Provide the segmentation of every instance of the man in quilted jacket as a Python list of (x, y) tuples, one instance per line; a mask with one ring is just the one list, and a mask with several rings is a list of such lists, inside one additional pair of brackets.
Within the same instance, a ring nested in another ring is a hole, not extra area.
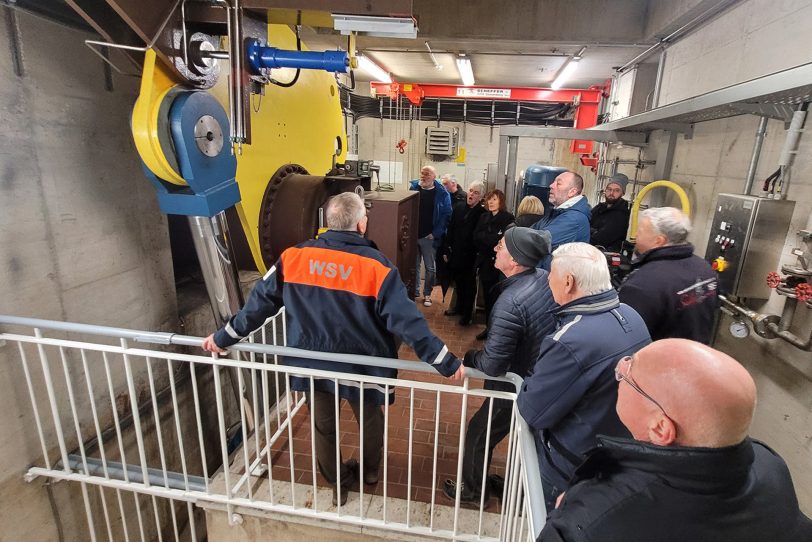
[[(536, 268), (537, 263), (550, 253), (551, 238), (549, 232), (520, 227), (509, 228), (495, 247), (496, 254), (495, 267), (508, 277), (497, 285), (498, 296), (490, 316), (489, 333), (483, 350), (470, 350), (465, 356), (464, 365), (476, 368), (491, 376), (501, 376), (510, 371), (524, 378), (538, 358), (543, 338), (554, 330), (555, 320), (551, 311), (556, 305), (549, 287), (546, 271)], [(460, 502), (478, 506), (484, 489), (487, 504), (490, 489), (498, 490), (499, 484), (496, 477), (489, 477), (489, 482), (483, 483), (483, 467), (486, 462), (490, 464), (493, 449), (509, 432), (513, 410), (511, 400), (494, 399), (489, 427), (490, 400), (486, 400), (470, 420), (466, 433)], [(516, 392), (515, 386), (506, 382), (486, 381), (485, 388)], [(453, 480), (445, 480), (442, 490), (452, 501), (456, 495), (456, 485)]]

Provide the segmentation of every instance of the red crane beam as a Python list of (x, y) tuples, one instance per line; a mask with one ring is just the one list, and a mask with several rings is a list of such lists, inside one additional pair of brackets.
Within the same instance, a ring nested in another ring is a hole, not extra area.
[[(412, 104), (420, 106), (425, 98), (434, 98), (474, 100), (521, 101), (547, 103), (565, 103), (575, 106), (574, 128), (585, 129), (596, 125), (601, 97), (604, 95), (604, 88), (596, 87), (585, 89), (560, 89), (556, 90), (547, 88), (483, 86), (469, 86), (445, 84), (426, 84), (394, 82), (390, 83), (378, 82), (369, 82), (372, 96), (387, 96), (391, 99), (396, 99), (401, 95), (406, 97)], [(571, 151), (576, 154), (588, 155), (592, 153), (593, 142), (585, 140), (572, 140)]]

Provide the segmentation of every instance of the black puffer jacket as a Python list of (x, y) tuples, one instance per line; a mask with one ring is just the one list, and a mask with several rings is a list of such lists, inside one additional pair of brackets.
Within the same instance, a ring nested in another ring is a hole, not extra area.
[(633, 270), (618, 291), (620, 301), (632, 307), (642, 316), (653, 340), (668, 338), (684, 338), (708, 344), (712, 337), (714, 317), (719, 305), (717, 275), (708, 262), (693, 254), (694, 248), (690, 243), (659, 247), (646, 252), (632, 263)]
[[(511, 371), (524, 378), (537, 360), (544, 337), (555, 329), (556, 323), (552, 310), (556, 307), (548, 282), (546, 271), (534, 268), (507, 278), (494, 288), (499, 290), (499, 296), (491, 312), (488, 337), (483, 350), (470, 350), (465, 357), (465, 364), (478, 369), (491, 376), (499, 376)], [(485, 385), (486, 389), (503, 389), (507, 391), (516, 391), (510, 385), (488, 381)]]
[(506, 211), (500, 211), (495, 214), (486, 211), (480, 217), (474, 232), (474, 241), (477, 251), (477, 256), (476, 263), (478, 267), (485, 265), (492, 267), (495, 257), (495, 253), (494, 248), (499, 241), (503, 236), (505, 231), (510, 224), (514, 222), (514, 216), (510, 213)]
[(516, 217), (514, 224), (519, 227), (531, 227), (544, 217), (542, 214), (524, 214)]
[(812, 522), (801, 513), (788, 469), (781, 457), (765, 445), (748, 438), (738, 445), (715, 449), (705, 448), (661, 447), (627, 439), (599, 437), (599, 445), (576, 472), (573, 482), (558, 509), (551, 512), (538, 540), (545, 542), (675, 542), (702, 541), (727, 542), (796, 542), (812, 540)]
[(446, 244), (444, 248), (445, 253), (448, 257), (448, 267), (455, 271), (470, 270), (474, 268), (476, 257), (476, 248), (474, 242), (474, 231), (482, 214), (487, 211), (480, 205), (476, 205), (472, 208), (465, 203), (454, 207), (445, 240)]

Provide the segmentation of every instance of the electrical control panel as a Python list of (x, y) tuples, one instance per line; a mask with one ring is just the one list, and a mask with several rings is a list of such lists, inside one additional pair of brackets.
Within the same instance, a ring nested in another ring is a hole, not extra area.
[(720, 293), (749, 298), (767, 299), (771, 291), (766, 282), (767, 273), (778, 268), (782, 249), (785, 243), (795, 202), (732, 194), (718, 194), (705, 257), (718, 273)]

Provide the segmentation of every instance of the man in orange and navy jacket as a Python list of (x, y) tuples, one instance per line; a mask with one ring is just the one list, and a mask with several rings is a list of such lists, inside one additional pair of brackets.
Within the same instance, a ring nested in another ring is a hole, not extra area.
[[(328, 204), (325, 215), (329, 230), (317, 238), (285, 250), (277, 262), (255, 286), (242, 310), (222, 328), (204, 340), (203, 349), (218, 353), (243, 339), (260, 326), (282, 306), (286, 307), (288, 346), (306, 350), (396, 358), (397, 354), (396, 335), (411, 346), (422, 360), (431, 364), (441, 375), (462, 377), (462, 363), (429, 328), (427, 322), (410, 297), (396, 267), (364, 235), (367, 224), (366, 210), (361, 198), (354, 193), (342, 193), (332, 198)], [(394, 400), (394, 389), (390, 386), (386, 398), (384, 385), (364, 384), (364, 399), (360, 402), (360, 385), (350, 377), (339, 381), (338, 397), (348, 400), (358, 421), (361, 407), (364, 414), (364, 482), (377, 483), (379, 462), (381, 458), (384, 420), (381, 405)], [(291, 376), (291, 389), (306, 392), (316, 428), (316, 453), (321, 473), (332, 484), (336, 485), (334, 379), (314, 377), (314, 398), (310, 393), (310, 378)], [(397, 370), (389, 368), (312, 359), (285, 357), (285, 365), (396, 379)], [(341, 464), (342, 505), (355, 476), (353, 463)]]

